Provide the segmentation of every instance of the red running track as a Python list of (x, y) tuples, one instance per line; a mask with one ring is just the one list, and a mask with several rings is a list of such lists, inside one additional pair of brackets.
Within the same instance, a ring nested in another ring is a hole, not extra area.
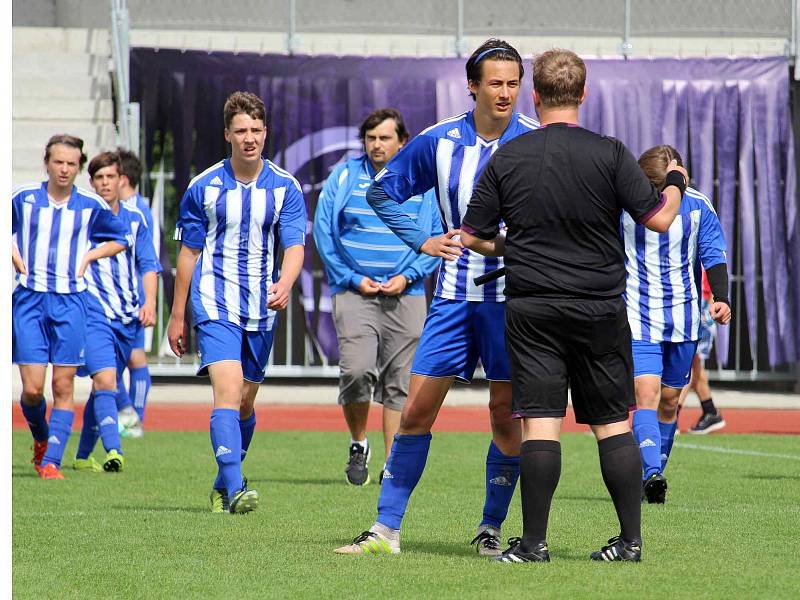
[[(257, 430), (262, 431), (346, 431), (346, 426), (339, 406), (319, 405), (275, 405), (263, 404), (257, 407)], [(727, 409), (722, 412), (727, 425), (723, 433), (759, 433), (800, 435), (800, 410), (742, 409)], [(204, 404), (152, 404), (147, 408), (146, 429), (152, 431), (208, 431), (211, 406)], [(490, 432), (487, 408), (482, 406), (452, 407), (444, 406), (441, 411), (433, 431), (466, 432)], [(700, 414), (700, 409), (686, 409), (681, 412), (680, 425), (684, 432), (696, 422)], [(586, 431), (588, 427), (574, 423), (574, 414), (569, 410), (562, 429), (569, 432)], [(14, 429), (26, 429), (27, 425), (18, 404), (13, 404), (13, 423)], [(381, 430), (381, 412), (375, 409), (370, 411), (368, 429), (377, 431)], [(76, 406), (75, 430), (80, 428), (83, 406)]]

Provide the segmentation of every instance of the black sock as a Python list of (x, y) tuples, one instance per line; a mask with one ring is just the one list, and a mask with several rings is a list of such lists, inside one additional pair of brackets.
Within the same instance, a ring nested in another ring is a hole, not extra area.
[(561, 462), (561, 447), (559, 441), (545, 440), (530, 440), (522, 443), (520, 458), (520, 479), (523, 519), (522, 552), (531, 551), (539, 544), (546, 541), (547, 526), (552, 497), (560, 478)]
[(718, 413), (713, 402), (713, 398), (709, 397), (708, 399), (700, 401), (703, 412), (703, 414), (713, 414), (711, 415)]
[(631, 431), (598, 441), (598, 447), (602, 476), (614, 504), (620, 524), (622, 537), (629, 542), (641, 542), (641, 486), (642, 462), (638, 446)]

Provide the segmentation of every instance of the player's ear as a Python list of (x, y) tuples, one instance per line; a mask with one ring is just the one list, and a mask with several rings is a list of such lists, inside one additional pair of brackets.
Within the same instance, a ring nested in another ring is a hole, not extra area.
[(533, 102), (536, 107), (540, 106), (541, 102), (540, 97), (535, 88), (532, 93), (533, 97)]
[(230, 143), (230, 133), (228, 129), (226, 127), (224, 130), (224, 137), (226, 141), (226, 142)]
[(588, 86), (584, 85), (582, 93), (579, 104), (582, 104), (585, 100), (587, 93), (587, 87)]

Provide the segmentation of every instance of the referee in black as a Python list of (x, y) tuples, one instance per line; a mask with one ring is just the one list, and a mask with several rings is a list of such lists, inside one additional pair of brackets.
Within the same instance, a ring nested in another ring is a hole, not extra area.
[[(645, 177), (631, 152), (619, 141), (578, 127), (579, 106), (585, 98), (586, 65), (575, 53), (554, 49), (535, 57), (533, 70), (534, 102), (542, 127), (500, 147), (490, 160), (476, 186), (461, 227), (463, 246), (488, 256), (504, 256), (506, 267), (506, 342), (511, 365), (514, 414), (525, 423), (520, 461), (524, 536), (510, 540), (511, 547), (494, 559), (507, 562), (549, 562), (546, 532), (551, 501), (561, 473), (560, 428), (566, 412), (569, 386), (577, 422), (589, 425), (597, 438), (602, 475), (620, 520), (620, 534), (590, 557), (595, 560), (639, 561), (641, 557), (641, 458), (628, 422), (628, 407), (635, 404), (630, 330), (622, 294), (625, 288), (624, 256), (620, 235), (620, 216), (623, 208), (647, 228), (664, 233), (675, 218), (687, 180), (686, 171), (670, 162), (664, 192), (657, 190)], [(506, 224), (507, 236), (498, 230), (501, 221)]]

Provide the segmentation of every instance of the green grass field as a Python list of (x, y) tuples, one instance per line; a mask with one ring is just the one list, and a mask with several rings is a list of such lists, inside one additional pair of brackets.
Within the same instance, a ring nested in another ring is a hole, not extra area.
[[(677, 442), (772, 455), (756, 456), (677, 447), (667, 473), (671, 489), (666, 506), (643, 506), (644, 559), (641, 564), (594, 564), (586, 558), (616, 532), (615, 516), (600, 477), (595, 441), (585, 434), (564, 435), (562, 476), (551, 514), (549, 537), (552, 563), (540, 565), (503, 565), (480, 559), (469, 545), (483, 505), (486, 434), (435, 434), (426, 472), (412, 500), (404, 524), (401, 555), (377, 557), (336, 556), (331, 550), (372, 525), (379, 486), (356, 488), (345, 485), (346, 434), (320, 433), (257, 433), (244, 469), (263, 501), (258, 511), (244, 516), (211, 515), (206, 502), (214, 471), (208, 433), (148, 433), (144, 439), (126, 442), (127, 470), (120, 474), (88, 474), (65, 469), (66, 481), (38, 481), (31, 465), (28, 432), (13, 432), (13, 578), (15, 598), (166, 598), (177, 597), (280, 598), (527, 597), (798, 597), (800, 574), (800, 441), (797, 437), (745, 436), (680, 437)], [(504, 529), (504, 538), (522, 533), (518, 494)], [(373, 471), (377, 474), (383, 457), (373, 455)], [(66, 457), (73, 456), (77, 436), (73, 435)], [(374, 449), (378, 450), (380, 435), (373, 432)]]

